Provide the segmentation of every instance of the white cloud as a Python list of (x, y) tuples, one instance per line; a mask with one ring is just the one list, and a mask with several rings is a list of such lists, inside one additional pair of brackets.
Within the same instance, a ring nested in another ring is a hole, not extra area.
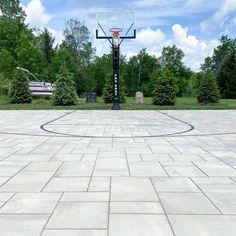
[(219, 23), (220, 22), (226, 17), (230, 14), (232, 13), (236, 13), (236, 1), (234, 0), (224, 0), (218, 11), (214, 14), (213, 19), (216, 23)]
[(27, 23), (31, 26), (29, 27), (34, 27), (39, 28), (47, 26), (47, 25), (50, 21), (52, 18), (52, 16), (47, 13), (41, 1), (42, 0), (31, 0), (25, 8), (24, 6), (24, 9), (27, 15), (26, 19), (26, 23)]
[[(55, 39), (54, 46), (59, 45), (61, 44), (64, 38), (63, 31), (61, 30), (56, 30), (49, 27), (46, 27), (47, 29), (52, 35)], [(41, 27), (39, 28), (32, 33), (36, 36), (39, 36), (44, 30), (45, 27)]]
[(142, 29), (141, 31), (137, 33), (137, 42), (143, 46), (147, 47), (151, 47), (155, 46), (160, 43), (164, 41), (165, 39), (165, 34), (159, 29), (153, 30), (150, 28), (145, 28), (147, 29)]
[(171, 5), (177, 2), (181, 2), (181, 1), (183, 2), (184, 0), (168, 0), (170, 1), (162, 0), (135, 0), (134, 3), (136, 6), (141, 7), (159, 6), (162, 6)]
[(181, 49), (182, 49), (185, 54), (185, 58), (184, 61), (185, 62), (187, 66), (191, 67), (192, 69), (196, 71), (200, 69), (200, 65), (203, 63), (205, 58), (213, 53), (214, 48), (218, 45), (218, 41), (216, 40), (212, 40), (208, 42), (201, 40), (197, 39), (197, 37), (193, 35), (188, 35), (188, 28), (185, 28), (178, 24), (174, 24), (172, 28), (173, 34), (173, 38), (171, 41), (172, 44), (174, 44)]
[(53, 36), (54, 38), (55, 36), (55, 45), (58, 44), (60, 44), (64, 38), (62, 30), (58, 30), (48, 27), (48, 25), (52, 19), (52, 16), (46, 12), (46, 10), (44, 6), (43, 5), (41, 0), (31, 0), (28, 4), (27, 6), (22, 6), (27, 15), (26, 19), (26, 23), (29, 24), (30, 27), (38, 29), (34, 33), (35, 35), (39, 35), (40, 31), (43, 31), (45, 26)]
[[(199, 39), (195, 36), (188, 33), (188, 28), (184, 27), (179, 24), (172, 25), (172, 34), (169, 38), (159, 29), (153, 30), (149, 28), (143, 29), (137, 33), (137, 40), (124, 41), (121, 48), (121, 52), (129, 58), (137, 54), (143, 48), (147, 48), (147, 52), (151, 55), (155, 55), (156, 57), (160, 57), (162, 50), (164, 46), (170, 46), (175, 45), (183, 51), (185, 55), (184, 59), (184, 63), (194, 71), (200, 71), (200, 66), (204, 61), (205, 58), (212, 55), (214, 48), (218, 46), (219, 42), (216, 40), (207, 41)], [(97, 47), (97, 55), (101, 56), (105, 53), (109, 53), (110, 49), (110, 44), (106, 41), (100, 40), (96, 40), (93, 46)]]
[(47, 27), (48, 30), (52, 35), (55, 39), (54, 45), (55, 43), (55, 45), (59, 44), (57, 45), (61, 44), (64, 38), (63, 31), (61, 30), (57, 30)]
[(97, 48), (96, 49), (96, 54), (97, 56), (101, 56), (105, 54), (107, 54), (111, 52), (111, 46), (109, 42), (107, 41), (109, 40), (102, 40), (94, 39), (93, 43), (93, 47)]
[(223, 0), (221, 4), (218, 9), (211, 18), (201, 22), (201, 27), (203, 31), (207, 31), (218, 27), (223, 27), (227, 25), (227, 27), (230, 27), (230, 24), (233, 23), (232, 17), (233, 19), (236, 15), (236, 1), (234, 0)]

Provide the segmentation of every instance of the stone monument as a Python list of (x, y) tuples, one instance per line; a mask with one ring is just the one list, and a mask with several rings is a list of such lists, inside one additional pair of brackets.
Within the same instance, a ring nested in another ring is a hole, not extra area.
[(135, 99), (135, 103), (138, 104), (143, 104), (144, 102), (144, 96), (142, 92), (136, 92)]

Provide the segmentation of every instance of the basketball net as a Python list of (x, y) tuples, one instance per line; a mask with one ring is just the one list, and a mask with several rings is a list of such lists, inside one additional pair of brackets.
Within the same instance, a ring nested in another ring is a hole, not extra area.
[(122, 29), (118, 28), (111, 28), (110, 31), (111, 33), (112, 31), (113, 41), (114, 46), (118, 47), (120, 42), (120, 34), (122, 31)]

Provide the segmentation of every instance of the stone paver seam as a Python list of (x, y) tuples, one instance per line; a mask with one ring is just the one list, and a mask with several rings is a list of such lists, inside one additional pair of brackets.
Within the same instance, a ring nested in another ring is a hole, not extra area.
[(0, 139), (0, 142), (3, 142), (9, 138), (9, 136), (5, 138), (4, 137), (1, 141)]
[(164, 166), (161, 162), (160, 160), (159, 163), (163, 170), (164, 170), (168, 177), (171, 177), (166, 170)]
[[(6, 184), (18, 174), (31, 164), (33, 162), (29, 162), (29, 163), (17, 172), (12, 176), (5, 182), (1, 185), (0, 186), (1, 187)], [(15, 192), (15, 191), (14, 190), (14, 192)]]
[(148, 136), (152, 136), (152, 135), (149, 130), (149, 129), (144, 130), (150, 135)]
[(208, 177), (211, 177), (206, 173), (199, 167), (193, 162), (195, 161), (191, 161), (191, 162), (193, 165), (194, 166), (198, 169), (204, 174)]
[[(205, 140), (201, 140), (200, 137), (196, 137), (196, 139), (206, 145), (208, 145), (208, 144)], [(216, 139), (222, 143), (222, 140), (218, 139), (220, 138), (214, 137)], [(224, 143), (223, 146), (225, 146), (227, 149), (227, 147)]]
[[(161, 163), (162, 162), (158, 161), (160, 165), (167, 175), (169, 178), (170, 176), (164, 167)], [(149, 144), (147, 144), (149, 143), (145, 141), (145, 142), (151, 151), (153, 155), (154, 153)], [(167, 155), (170, 156), (172, 160), (174, 160), (169, 154)], [(164, 137), (164, 139), (165, 139), (165, 138)]]
[[(235, 216), (235, 214), (225, 214), (223, 215), (215, 213), (193, 213), (195, 214), (191, 213), (168, 213), (168, 216)], [(208, 235), (211, 236), (215, 236), (213, 235)], [(231, 235), (234, 236), (236, 235)], [(192, 236), (191, 234), (190, 236)]]
[(124, 148), (125, 157), (128, 171), (129, 175), (130, 177), (131, 175), (128, 159), (127, 156), (126, 148)]
[(175, 162), (174, 158), (168, 153), (168, 156), (173, 160), (171, 161)]
[(202, 148), (205, 152), (206, 150), (206, 152), (214, 157), (225, 164), (226, 165), (230, 167), (231, 169), (236, 170), (236, 168), (235, 168), (229, 164), (225, 162), (215, 155), (211, 153), (207, 150), (203, 148)]
[(197, 156), (201, 158), (203, 161), (204, 162), (208, 163), (206, 162), (208, 162), (205, 158), (201, 156), (202, 155), (198, 153)]
[(109, 236), (109, 232), (110, 222), (110, 213), (111, 215), (110, 211), (111, 205), (110, 207), (111, 203), (111, 191), (112, 177), (108, 177), (110, 178), (109, 181), (109, 195), (108, 210), (108, 214), (107, 229), (107, 236)]
[(62, 147), (58, 149), (58, 151), (54, 154), (53, 155), (48, 161), (49, 163), (59, 152), (60, 151), (61, 151), (69, 141), (66, 141), (62, 146)]
[(90, 178), (87, 188), (86, 192), (87, 191), (88, 193), (90, 186), (91, 182), (95, 171), (96, 165), (100, 151), (100, 148), (98, 148), (96, 159), (94, 163), (93, 169), (91, 174)]
[(133, 143), (137, 143), (136, 140), (136, 139), (133, 135), (131, 138), (133, 141)]
[(142, 162), (144, 162), (143, 158), (141, 153), (139, 153), (139, 156)]
[(73, 153), (76, 148), (74, 146), (70, 152), (70, 154), (74, 154)]
[(165, 140), (173, 147), (180, 153), (178, 154), (182, 154), (182, 152), (173, 144), (165, 137), (164, 136), (164, 140)]
[(8, 155), (1, 160), (1, 162), (5, 161), (6, 159), (15, 154), (23, 148), (20, 148), (18, 149), (14, 152)]
[(154, 190), (155, 191), (158, 198), (161, 206), (163, 210), (165, 216), (167, 220), (172, 232), (174, 236), (176, 236), (176, 235), (172, 226), (169, 218), (167, 214), (163, 204), (156, 189), (155, 188), (154, 184), (151, 177), (149, 177), (150, 180)]
[[(81, 158), (80, 161), (81, 162), (85, 161), (83, 159), (85, 158), (85, 154), (83, 153)], [(75, 155), (76, 155), (76, 154), (75, 153)]]
[(54, 172), (50, 179), (49, 179), (41, 190), (40, 192), (43, 192), (46, 187), (49, 183), (55, 176), (55, 175), (60, 168), (61, 168), (64, 163), (64, 160), (60, 165)]
[[(3, 204), (0, 208), (0, 209), (4, 207), (2, 206), (4, 206), (18, 193), (16, 192)], [(8, 192), (11, 193), (13, 192)]]
[[(231, 151), (236, 153), (236, 152), (230, 149), (226, 144), (222, 143), (222, 140), (220, 138), (216, 137), (214, 138), (219, 140), (219, 143), (220, 141), (222, 145), (227, 149)], [(206, 144), (208, 143), (203, 140), (200, 141), (204, 142)], [(197, 137), (198, 140), (201, 140), (199, 139), (201, 138)]]
[(148, 142), (145, 141), (145, 142), (147, 146), (151, 152), (153, 155), (154, 153), (152, 149), (148, 143)]
[(234, 180), (231, 176), (230, 178), (231, 180), (236, 183), (236, 177)]
[[(72, 131), (76, 128), (78, 127), (74, 124), (75, 125), (69, 126), (70, 128), (70, 130), (68, 130), (68, 133), (71, 134), (72, 133), (71, 130)], [(65, 124), (63, 125), (67, 126), (69, 125)]]
[(49, 216), (48, 219), (44, 225), (42, 230), (41, 231), (40, 235), (38, 236), (41, 236), (46, 227), (52, 216), (55, 210), (59, 204), (61, 200), (63, 195), (64, 195), (64, 192), (61, 192), (61, 194), (60, 198), (59, 198), (57, 203), (56, 204), (52, 212)]
[[(7, 144), (11, 144), (13, 142), (17, 141), (18, 138), (14, 137), (16, 138), (11, 138), (13, 139), (8, 142), (7, 143)], [(18, 144), (20, 143), (16, 143), (13, 145), (10, 146), (13, 147), (17, 145)]]
[(0, 188), (6, 183), (11, 179), (9, 179), (5, 181), (1, 184), (0, 183)]
[(46, 143), (51, 137), (50, 137), (46, 139), (44, 139), (46, 140), (42, 142), (38, 145), (33, 148), (29, 153), (29, 154), (33, 152), (34, 150), (38, 148), (42, 145)]
[(201, 192), (208, 200), (210, 202), (211, 202), (214, 207), (218, 210), (221, 215), (225, 215), (223, 213), (215, 204), (205, 193), (197, 184), (197, 182), (196, 184), (194, 180), (190, 178), (192, 181)]

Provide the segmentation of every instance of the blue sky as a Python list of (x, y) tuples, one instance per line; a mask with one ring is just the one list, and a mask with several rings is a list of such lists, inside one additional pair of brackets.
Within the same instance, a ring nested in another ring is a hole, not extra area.
[(136, 11), (136, 17), (137, 39), (125, 42), (122, 46), (122, 53), (125, 53), (128, 57), (137, 54), (140, 49), (146, 47), (149, 53), (159, 56), (163, 47), (175, 44), (185, 52), (185, 63), (194, 70), (198, 70), (205, 57), (212, 54), (213, 49), (219, 44), (218, 40), (222, 34), (227, 34), (231, 37), (236, 37), (236, 0), (138, 0), (39, 0), (22, 0), (21, 2), (28, 16), (27, 21), (31, 27), (35, 27), (40, 29), (43, 27), (48, 27), (59, 42), (63, 39), (63, 32), (65, 21), (71, 18), (77, 18), (85, 23), (88, 27), (91, 33), (91, 40), (97, 49), (97, 54), (100, 55), (109, 51), (109, 45), (107, 42), (95, 39), (96, 19), (96, 11)]

